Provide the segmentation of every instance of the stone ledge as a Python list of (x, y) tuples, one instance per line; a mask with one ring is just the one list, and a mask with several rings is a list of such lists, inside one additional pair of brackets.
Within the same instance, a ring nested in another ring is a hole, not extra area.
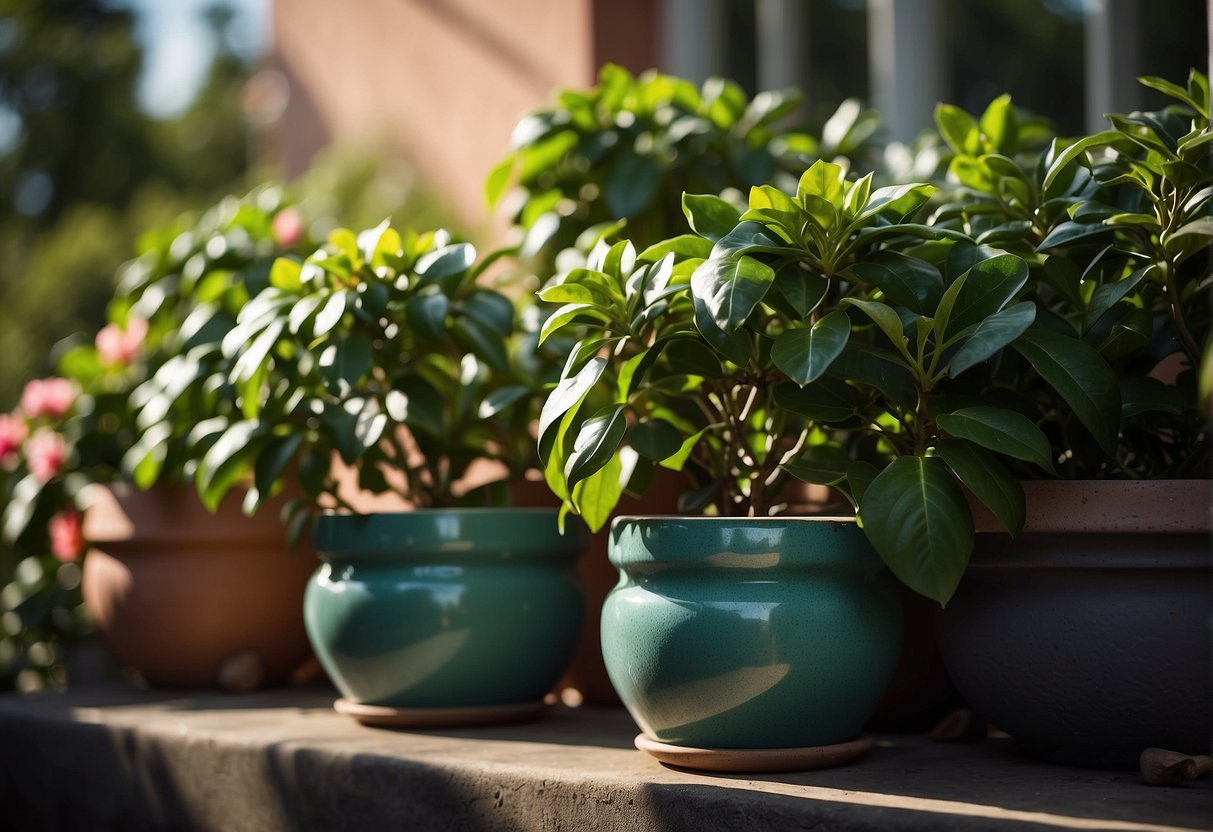
[(622, 709), (554, 708), (535, 723), (487, 728), (409, 732), (364, 728), (331, 711), (332, 691), (295, 689), (240, 696), (186, 692), (141, 692), (123, 688), (85, 688), (62, 694), (0, 696), (0, 829), (56, 829), (357, 830), (387, 828), (426, 830), (819, 830), (1205, 830), (1213, 828), (1213, 791), (1208, 780), (1173, 788), (1147, 788), (1132, 774), (1071, 769), (1026, 761), (1004, 740), (972, 746), (933, 744), (919, 737), (882, 737), (877, 748), (851, 766), (815, 772), (743, 777), (696, 774), (667, 768), (631, 748), (635, 727)]

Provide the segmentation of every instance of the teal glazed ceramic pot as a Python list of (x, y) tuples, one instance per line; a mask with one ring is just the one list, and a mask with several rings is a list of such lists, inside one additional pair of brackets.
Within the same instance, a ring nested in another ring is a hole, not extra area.
[(583, 526), (570, 521), (563, 536), (558, 529), (556, 511), (519, 509), (451, 509), (365, 515), (328, 515), (318, 518), (314, 543), (322, 564), (308, 585), (304, 603), (305, 626), (318, 659), (347, 702), (396, 708), (475, 708), (539, 702), (551, 690), (570, 660), (580, 632), (582, 596), (574, 565), (586, 539)]
[(801, 518), (619, 518), (611, 528), (610, 559), (622, 577), (605, 602), (602, 619), (603, 652), (610, 679), (635, 721), (652, 739), (672, 745), (721, 749), (793, 748), (853, 741), (882, 698), (897, 662), (902, 636), (901, 605), (896, 583), (853, 521)]

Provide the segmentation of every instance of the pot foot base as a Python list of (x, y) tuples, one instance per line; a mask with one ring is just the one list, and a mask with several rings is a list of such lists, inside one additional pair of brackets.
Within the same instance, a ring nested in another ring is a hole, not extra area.
[(660, 742), (642, 733), (635, 738), (636, 748), (649, 754), (664, 764), (689, 769), (724, 772), (781, 772), (817, 769), (842, 765), (859, 757), (874, 745), (872, 737), (860, 737), (849, 742), (820, 746), (761, 749), (713, 749), (678, 746)]
[(376, 727), (419, 728), (455, 727), (498, 724), (526, 721), (538, 716), (546, 707), (543, 701), (505, 705), (444, 708), (405, 708), (357, 703), (342, 698), (335, 701), (332, 707), (339, 713), (351, 717), (363, 725)]

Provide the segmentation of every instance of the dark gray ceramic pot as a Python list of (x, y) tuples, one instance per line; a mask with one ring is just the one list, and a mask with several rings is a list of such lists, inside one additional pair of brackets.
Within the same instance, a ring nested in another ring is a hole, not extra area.
[[(1065, 524), (1037, 516), (1036, 531), (1028, 530), (1013, 541), (1005, 534), (979, 533), (972, 562), (956, 595), (938, 618), (939, 645), (949, 674), (970, 705), (1034, 756), (1069, 765), (1122, 769), (1136, 769), (1141, 751), (1151, 746), (1191, 753), (1208, 753), (1210, 743), (1211, 669), (1213, 661), (1210, 632), (1210, 559), (1207, 487), (1207, 483), (1190, 484), (1192, 494), (1169, 494), (1170, 483), (1138, 483), (1149, 487), (1129, 496), (1121, 512), (1097, 494), (1075, 507), (1112, 513), (1106, 531), (1060, 530)], [(1165, 516), (1177, 501), (1189, 504), (1175, 519)], [(1098, 528), (1089, 520), (1078, 525)]]

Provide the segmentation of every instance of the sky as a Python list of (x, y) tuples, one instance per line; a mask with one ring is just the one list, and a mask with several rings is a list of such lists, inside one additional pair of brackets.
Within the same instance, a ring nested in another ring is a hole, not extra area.
[[(209, 37), (206, 25), (200, 15), (216, 0), (110, 0), (113, 6), (132, 9), (137, 15), (137, 35), (145, 49), (145, 63), (138, 91), (139, 101), (144, 110), (155, 117), (170, 118), (180, 113), (189, 105), (205, 78), (211, 56)], [(232, 28), (233, 45), (241, 55), (256, 56), (268, 49), (270, 37), (270, 0), (224, 0), (237, 13)]]

